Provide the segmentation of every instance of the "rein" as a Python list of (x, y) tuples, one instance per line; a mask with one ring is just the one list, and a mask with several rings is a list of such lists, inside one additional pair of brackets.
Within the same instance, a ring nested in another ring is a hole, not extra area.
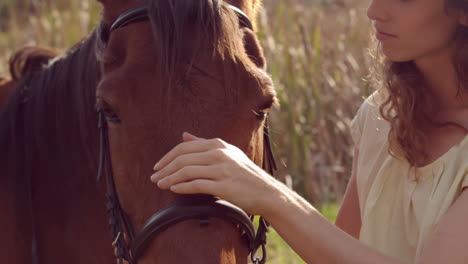
[[(186, 199), (177, 202), (173, 205), (159, 211), (149, 218), (140, 231), (135, 235), (134, 228), (128, 215), (121, 206), (115, 184), (112, 167), (107, 122), (102, 110), (98, 109), (100, 137), (99, 167), (97, 175), (98, 182), (106, 174), (107, 192), (107, 207), (112, 238), (112, 244), (117, 250), (118, 263), (123, 264), (124, 260), (131, 264), (136, 264), (154, 237), (171, 226), (182, 221), (190, 219), (198, 219), (201, 225), (207, 225), (211, 216), (229, 221), (237, 225), (247, 241), (251, 259), (254, 264), (264, 264), (266, 260), (266, 234), (270, 225), (260, 216), (259, 226), (256, 234), (252, 221), (254, 216), (249, 217), (244, 211), (232, 204), (208, 195), (191, 195)], [(115, 30), (137, 22), (148, 20), (148, 6), (144, 5), (125, 12), (115, 21), (107, 32), (103, 31), (100, 39), (106, 44), (111, 33)], [(263, 169), (272, 175), (276, 169), (276, 165), (270, 143), (267, 121), (264, 128), (264, 138)], [(236, 7), (225, 4), (238, 15), (241, 26), (254, 30), (252, 24), (246, 14)], [(260, 248), (262, 252), (261, 257), (256, 257), (256, 253)], [(125, 233), (128, 237), (128, 244), (124, 237)]]

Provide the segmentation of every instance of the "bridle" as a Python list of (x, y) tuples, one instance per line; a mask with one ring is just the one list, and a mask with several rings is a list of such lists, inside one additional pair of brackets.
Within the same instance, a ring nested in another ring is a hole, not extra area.
[[(148, 5), (143, 5), (138, 7), (131, 9), (127, 11), (118, 17), (114, 23), (113, 23), (108, 31), (104, 31), (100, 33), (101, 40), (105, 43), (107, 43), (110, 35), (113, 31), (117, 29), (122, 28), (128, 25), (139, 22), (149, 20), (148, 11)], [(253, 25), (251, 21), (247, 15), (243, 11), (236, 7), (229, 4), (224, 4), (229, 8), (235, 12), (238, 16), (240, 26), (248, 28), (253, 30)]]
[[(99, 166), (97, 175), (98, 181), (106, 174), (107, 194), (107, 207), (112, 238), (112, 244), (116, 249), (116, 255), (120, 264), (125, 260), (130, 264), (136, 264), (153, 238), (161, 232), (175, 224), (188, 219), (198, 219), (201, 225), (208, 225), (210, 216), (226, 220), (238, 226), (247, 241), (251, 259), (254, 264), (264, 264), (266, 260), (266, 234), (269, 224), (260, 216), (259, 226), (256, 234), (252, 221), (254, 216), (249, 216), (239, 208), (228, 202), (206, 195), (192, 195), (187, 199), (179, 201), (172, 205), (159, 211), (151, 216), (136, 235), (128, 214), (124, 211), (120, 203), (113, 175), (107, 123), (103, 111), (98, 108), (98, 114), (100, 134), (100, 143)], [(101, 31), (100, 38), (103, 43), (107, 43), (111, 33), (115, 30), (137, 22), (149, 20), (147, 4), (128, 11), (118, 17), (108, 31)], [(264, 143), (263, 168), (272, 175), (276, 169), (276, 165), (270, 144), (268, 126), (266, 121), (264, 129)], [(252, 23), (246, 14), (236, 7), (228, 4), (225, 5), (238, 15), (240, 26), (253, 30)], [(260, 257), (256, 257), (257, 249), (261, 249), (262, 253)], [(126, 240), (124, 234), (128, 235)]]

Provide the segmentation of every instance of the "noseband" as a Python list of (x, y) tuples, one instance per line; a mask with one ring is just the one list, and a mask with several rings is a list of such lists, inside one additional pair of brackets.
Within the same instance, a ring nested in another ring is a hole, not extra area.
[[(192, 219), (199, 220), (200, 225), (208, 225), (210, 216), (226, 220), (238, 226), (240, 230), (245, 237), (247, 242), (252, 262), (256, 264), (264, 264), (266, 260), (266, 233), (268, 229), (268, 224), (261, 216), (257, 234), (252, 222), (253, 218), (249, 216), (239, 208), (225, 201), (206, 195), (190, 195), (187, 200), (178, 201), (171, 206), (163, 209), (151, 216), (136, 236), (128, 214), (124, 211), (120, 203), (114, 180), (109, 142), (107, 122), (102, 111), (98, 109), (100, 136), (100, 153), (98, 175), (98, 182), (106, 173), (107, 191), (107, 208), (109, 216), (109, 223), (113, 241), (112, 245), (117, 249), (117, 257), (120, 264), (125, 260), (130, 264), (136, 264), (153, 238), (157, 235), (171, 226), (182, 221)], [(108, 31), (101, 31), (100, 38), (103, 43), (107, 43), (111, 33), (115, 30), (137, 22), (149, 20), (148, 11), (148, 6), (144, 5), (130, 10), (120, 16), (112, 25)], [(264, 132), (264, 143), (263, 168), (272, 175), (276, 167), (271, 148), (267, 123), (265, 123)], [(240, 26), (253, 30), (252, 23), (246, 14), (236, 7), (228, 4), (225, 5), (238, 15)], [(256, 257), (255, 254), (260, 247), (262, 251), (261, 257)], [(125, 233), (128, 237), (128, 244), (124, 237)]]

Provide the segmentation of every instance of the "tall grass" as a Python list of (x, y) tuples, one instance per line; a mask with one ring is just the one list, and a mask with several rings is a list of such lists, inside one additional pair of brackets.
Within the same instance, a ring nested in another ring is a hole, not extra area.
[(275, 81), (281, 104), (280, 110), (272, 114), (272, 135), (276, 153), (283, 166), (278, 176), (290, 184), (310, 201), (316, 204), (331, 202), (340, 202), (350, 174), (352, 162), (353, 146), (349, 131), (349, 125), (364, 96), (371, 93), (366, 79), (370, 63), (367, 48), (369, 44), (369, 24), (365, 14), (364, 1), (357, 0), (337, 1), (278, 0), (265, 0), (265, 10), (260, 19), (259, 33), (269, 64), (269, 70)]
[[(264, 0), (265, 9), (261, 12), (258, 25), (258, 35), (262, 43), (269, 66), (269, 71), (273, 77), (281, 104), (279, 111), (273, 111), (271, 115), (271, 134), (275, 152), (280, 168), (277, 176), (321, 209), (333, 221), (337, 210), (336, 206), (341, 200), (350, 174), (353, 149), (349, 131), (350, 122), (364, 97), (371, 92), (366, 79), (371, 62), (367, 49), (369, 42), (369, 24), (365, 14), (364, 0)], [(60, 50), (68, 49), (94, 28), (99, 20), (100, 7), (95, 0), (1, 0), (0, 5), (0, 76), (8, 75), (7, 64), (9, 55), (18, 48), (27, 45), (40, 45), (54, 47)], [(303, 263), (273, 231), (269, 236), (269, 263)]]
[(100, 10), (99, 5), (96, 0), (0, 0), (0, 77), (9, 75), (7, 65), (8, 59), (12, 52), (21, 47), (29, 45), (37, 45), (53, 47), (59, 50), (65, 50), (75, 44), (95, 27), (99, 19), (99, 14)]

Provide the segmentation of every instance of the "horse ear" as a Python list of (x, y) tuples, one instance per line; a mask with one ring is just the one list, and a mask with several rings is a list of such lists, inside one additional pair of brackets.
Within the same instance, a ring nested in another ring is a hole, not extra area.
[[(112, 11), (111, 7), (113, 0), (96, 0), (102, 5), (102, 9), (101, 14), (103, 22), (107, 24), (111, 24), (113, 20), (114, 22), (115, 16)], [(114, 5), (115, 7), (115, 2)]]
[(15, 52), (9, 59), (9, 63), (10, 73), (13, 79), (13, 80), (17, 81), (21, 78), (28, 73), (39, 71), (46, 67), (51, 60), (59, 55), (58, 51), (49, 48), (43, 47), (24, 47)]
[(258, 39), (253, 31), (247, 28), (244, 28), (244, 47), (249, 57), (254, 63), (256, 66), (264, 70), (267, 68), (266, 61), (263, 50)]

